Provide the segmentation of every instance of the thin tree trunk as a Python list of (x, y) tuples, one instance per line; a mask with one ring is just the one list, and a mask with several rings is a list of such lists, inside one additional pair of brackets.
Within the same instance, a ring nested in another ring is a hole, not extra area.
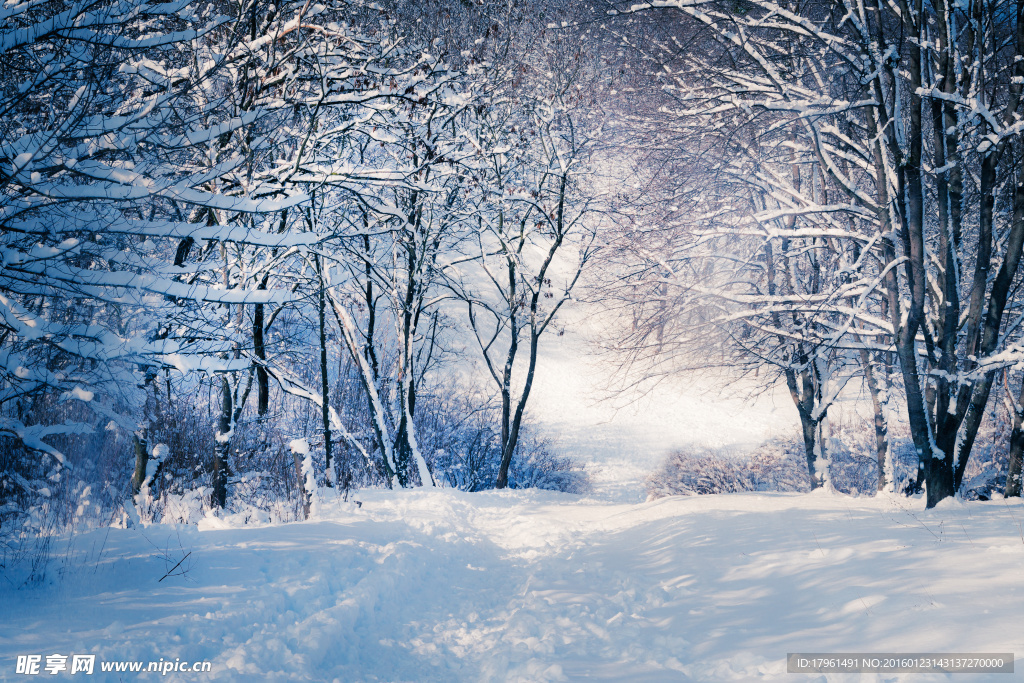
[(353, 319), (345, 307), (328, 290), (327, 295), (330, 301), (350, 357), (358, 368), (360, 379), (368, 400), (372, 424), (377, 442), (380, 446), (384, 458), (381, 464), (387, 486), (391, 487), (395, 484), (397, 467), (394, 461), (393, 447), (383, 406), (377, 389), (374, 372), (371, 368), (358, 339), (358, 333)]
[(233, 410), (232, 409), (232, 394), (230, 388), (230, 384), (226, 375), (221, 375), (221, 391), (222, 395), (221, 410), (214, 453), (213, 474), (213, 492), (211, 502), (212, 506), (221, 508), (225, 507), (227, 494), (228, 460), (230, 449)]
[[(817, 422), (813, 419), (814, 397), (814, 388), (813, 379), (806, 368), (798, 374), (793, 365), (794, 358), (789, 357), (789, 365), (784, 370), (788, 390), (800, 417), (809, 485), (812, 490), (819, 488), (822, 484), (821, 478), (817, 476)], [(776, 296), (776, 270), (774, 258), (774, 251), (771, 240), (767, 240), (764, 244), (765, 261), (768, 292), (770, 296)], [(787, 293), (793, 293), (793, 285), (783, 257), (784, 275), (783, 280), (784, 288)], [(777, 329), (782, 327), (781, 317), (774, 310), (771, 315), (773, 323)], [(798, 349), (798, 360), (806, 366), (807, 360), (806, 355)], [(799, 171), (793, 168), (794, 183), (799, 185)], [(783, 240), (782, 250), (784, 255), (788, 248), (788, 242)], [(790, 219), (787, 228), (792, 229), (795, 224), (794, 219)], [(785, 344), (786, 340), (780, 337), (780, 342)]]
[(869, 352), (862, 348), (860, 352), (861, 361), (873, 408), (877, 466), (878, 470), (877, 491), (884, 491), (888, 482), (888, 477), (891, 473), (887, 472), (888, 449), (887, 426), (882, 403), (880, 397), (880, 391), (878, 382), (875, 376)]
[[(529, 360), (527, 374), (523, 390), (517, 403), (516, 411), (509, 427), (508, 440), (504, 444), (495, 487), (500, 490), (508, 486), (508, 473), (513, 455), (517, 446), (523, 417), (534, 379), (537, 361), (539, 339), (547, 324), (538, 321), (539, 302), (546, 273), (565, 236), (565, 204), (568, 175), (563, 171), (559, 181), (558, 200), (555, 223), (555, 238), (538, 273), (537, 286), (530, 299), (528, 309), (530, 314), (529, 333)], [(510, 389), (511, 367), (506, 367), (506, 388)], [(510, 300), (510, 306), (517, 306), (515, 300)], [(517, 334), (513, 338), (513, 345), (517, 345)], [(510, 278), (513, 272), (510, 268)]]
[[(264, 303), (257, 303), (255, 307), (253, 318), (253, 333), (254, 354), (261, 363), (256, 366), (257, 396), (257, 412), (259, 417), (264, 417), (269, 409), (269, 374), (265, 366), (267, 358), (265, 340), (265, 307)], [(258, 289), (266, 289), (267, 278), (264, 277)]]
[(297, 480), (297, 486), (300, 497), (302, 508), (303, 519), (309, 519), (311, 505), (310, 494), (305, 487), (305, 477), (302, 470), (302, 455), (293, 452), (293, 459)]
[(512, 458), (518, 443), (522, 420), (534, 378), (537, 360), (539, 336), (535, 331), (531, 329), (530, 344), (530, 357), (526, 381), (513, 418), (510, 425), (508, 439), (504, 446), (495, 485), (496, 490), (506, 488), (508, 484), (508, 474)]
[(133, 444), (135, 456), (135, 466), (133, 475), (131, 481), (131, 491), (133, 497), (138, 495), (145, 480), (149, 458), (148, 441), (145, 430), (141, 437), (137, 434), (133, 434)]
[[(267, 359), (265, 337), (266, 333), (265, 318), (265, 304), (259, 302), (255, 307), (253, 319), (253, 331), (254, 353), (263, 364), (257, 365), (256, 376), (258, 393), (257, 400), (257, 412), (259, 417), (264, 417), (269, 410), (269, 374), (264, 365)], [(286, 208), (282, 213), (277, 232), (281, 234), (286, 230), (288, 210)], [(257, 287), (258, 290), (266, 290), (269, 282), (269, 273), (264, 275)], [(277, 249), (271, 249), (272, 258), (277, 255)]]
[[(512, 407), (512, 375), (515, 361), (518, 351), (520, 329), (517, 308), (517, 271), (515, 259), (507, 253), (506, 258), (507, 273), (509, 285), (508, 296), (508, 301), (510, 309), (509, 320), (510, 342), (502, 375), (501, 394), (502, 399), (501, 426), (501, 443), (502, 463), (512, 437), (511, 431)], [(501, 469), (499, 464), (499, 476), (500, 486), (496, 483), (496, 488), (504, 488), (507, 483), (507, 465), (505, 478), (501, 478)]]
[[(321, 389), (321, 412), (325, 454), (326, 485), (330, 488), (334, 486), (335, 475), (332, 461), (333, 449), (330, 419), (329, 387), (328, 368), (326, 324), (326, 301), (324, 283), (321, 273), (318, 301), (319, 327), (320, 361)], [(321, 266), (317, 260), (318, 270)]]
[(1013, 406), (1014, 419), (1010, 441), (1008, 471), (1005, 488), (1005, 497), (1020, 497), (1022, 488), (1022, 454), (1024, 454), (1024, 428), (1022, 424), (1024, 420), (1024, 382), (1022, 382), (1021, 389)]

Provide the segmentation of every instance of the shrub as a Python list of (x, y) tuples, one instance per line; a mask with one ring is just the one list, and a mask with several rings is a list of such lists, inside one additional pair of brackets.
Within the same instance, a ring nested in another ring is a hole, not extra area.
[(805, 454), (802, 442), (795, 439), (788, 440), (777, 438), (765, 442), (753, 451), (744, 465), (743, 472), (746, 479), (750, 482), (751, 488), (743, 490), (766, 491), (803, 491), (808, 489), (809, 485)]
[[(774, 438), (763, 443), (747, 453), (696, 445), (671, 453), (660, 468), (648, 479), (647, 488), (650, 499), (671, 495), (699, 495), (745, 491), (809, 491), (809, 479), (803, 442), (800, 438)], [(857, 495), (877, 491), (878, 472), (873, 425), (855, 416), (844, 416), (842, 420), (835, 422), (827, 446), (829, 476), (832, 487), (839, 492)], [(998, 439), (988, 438), (994, 429), (991, 425), (985, 433), (985, 446), (976, 449), (965, 477), (965, 495), (979, 496), (1005, 479), (1006, 459), (997, 457)], [(889, 447), (894, 469), (895, 491), (908, 493), (913, 491), (917, 475), (917, 453), (905, 426), (897, 424), (889, 432)]]
[(528, 429), (522, 435), (515, 455), (510, 465), (509, 478), (509, 488), (533, 488), (579, 494), (587, 493), (590, 489), (590, 478), (583, 466), (570, 457), (553, 453), (553, 445), (546, 439), (535, 434), (532, 429)]
[[(417, 418), (418, 440), (436, 482), (466, 491), (479, 491), (493, 488), (500, 464), (500, 416), (496, 404), (469, 390), (453, 391), (451, 386), (443, 386), (418, 399)], [(571, 458), (558, 454), (550, 441), (539, 434), (534, 423), (524, 420), (516, 450), (510, 465), (508, 482), (509, 488), (536, 488), (581, 494), (589, 489), (589, 479), (582, 466)]]
[(791, 444), (783, 441), (768, 441), (746, 457), (732, 450), (696, 445), (671, 453), (663, 464), (647, 481), (648, 499), (655, 499), (672, 495), (701, 495), (747, 491), (800, 491), (809, 489), (806, 465), (796, 458)]

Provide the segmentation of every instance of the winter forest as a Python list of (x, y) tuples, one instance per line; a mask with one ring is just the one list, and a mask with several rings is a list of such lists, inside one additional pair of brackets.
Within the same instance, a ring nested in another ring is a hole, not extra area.
[[(1024, 291), (1024, 0), (598, 0), (7, 0), (0, 8), (0, 582), (0, 676), (86, 673), (69, 656), (96, 656), (95, 673), (162, 671), (174, 680), (531, 681), (590, 680), (853, 680), (837, 673), (787, 674), (790, 652), (1002, 653), (1024, 652), (1018, 575), (1024, 555)], [(948, 670), (897, 671), (870, 680), (949, 680)], [(1008, 677), (971, 669), (958, 681)]]

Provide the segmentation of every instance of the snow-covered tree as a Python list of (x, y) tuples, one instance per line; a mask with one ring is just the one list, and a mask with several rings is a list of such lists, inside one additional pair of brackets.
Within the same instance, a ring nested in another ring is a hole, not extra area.
[[(919, 452), (930, 506), (957, 491), (998, 370), (1007, 361), (1007, 341), (999, 333), (1019, 262), (1024, 226), (1018, 215), (1015, 148), (1022, 82), (1021, 3), (809, 3), (798, 8), (758, 0), (741, 3), (653, 3), (621, 8), (632, 13), (672, 7), (676, 31), (668, 30), (669, 37), (700, 36), (702, 54), (689, 53), (682, 66), (665, 65), (664, 86), (678, 94), (680, 113), (714, 112), (719, 118), (770, 115), (770, 130), (790, 132), (799, 152), (813, 155), (835, 204), (798, 210), (803, 214), (855, 217), (869, 227), (857, 237), (871, 246), (870, 267), (880, 276), (872, 287), (885, 313), (899, 359), (914, 442)], [(786, 183), (772, 183), (773, 188), (784, 192)]]
[[(208, 47), (230, 33), (230, 19), (188, 2), (156, 3), (129, 1), (26, 3), (5, 6), (0, 36), (5, 70), (0, 81), (3, 140), (0, 221), (3, 254), (0, 343), (0, 422), (4, 435), (17, 446), (64, 462), (60, 451), (43, 439), (90, 431), (111, 421), (127, 431), (144, 430), (141, 395), (157, 367), (177, 363), (192, 365), (201, 359), (186, 360), (160, 330), (181, 298), (229, 304), (245, 296), (182, 280), (181, 264), (162, 258), (162, 246), (208, 227), (194, 216), (224, 210), (251, 213), (272, 208), (242, 194), (224, 198), (208, 188), (244, 164), (244, 156), (228, 151), (214, 165), (197, 162), (196, 151), (219, 136), (229, 135), (253, 122), (254, 115), (207, 121), (208, 110), (220, 103), (204, 103), (203, 90), (225, 67), (224, 55)], [(63, 407), (70, 401), (85, 402), (97, 417)]]
[(587, 118), (581, 108), (579, 51), (572, 65), (557, 60), (568, 51), (551, 49), (546, 54), (552, 62), (529, 74), (521, 62), (509, 66), (500, 64), (486, 73), (485, 95), (470, 113), (465, 125), (475, 153), (466, 163), (470, 179), (465, 210), (472, 235), (465, 257), (453, 260), (447, 269), (451, 289), (465, 304), (471, 330), (501, 399), (500, 461), (495, 487), (505, 488), (535, 376), (541, 337), (552, 327), (561, 308), (570, 300), (584, 270), (595, 254), (595, 239), (602, 216), (597, 202), (601, 193), (594, 166), (595, 147), (601, 131), (601, 117)]

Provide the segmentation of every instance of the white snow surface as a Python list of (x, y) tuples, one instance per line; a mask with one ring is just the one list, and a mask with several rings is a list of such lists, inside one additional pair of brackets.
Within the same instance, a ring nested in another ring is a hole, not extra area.
[[(212, 674), (170, 674), (166, 680), (265, 681), (721, 681), (744, 680), (858, 681), (1013, 680), (1007, 675), (787, 675), (787, 652), (1022, 652), (1024, 507), (1020, 502), (951, 503), (925, 513), (921, 499), (848, 497), (834, 494), (743, 494), (663, 499), (643, 504), (622, 504), (541, 491), (466, 493), (449, 490), (359, 493), (362, 507), (334, 500), (324, 491), (318, 519), (302, 523), (239, 527), (239, 519), (211, 520), (195, 526), (95, 530), (54, 549), (63, 573), (40, 586), (0, 588), (0, 678), (13, 678), (16, 654), (91, 653), (98, 655), (96, 680), (119, 680), (118, 675), (99, 673), (100, 661), (212, 661)], [(188, 552), (185, 569), (159, 581)], [(155, 674), (130, 674), (124, 680), (162, 678)]]

